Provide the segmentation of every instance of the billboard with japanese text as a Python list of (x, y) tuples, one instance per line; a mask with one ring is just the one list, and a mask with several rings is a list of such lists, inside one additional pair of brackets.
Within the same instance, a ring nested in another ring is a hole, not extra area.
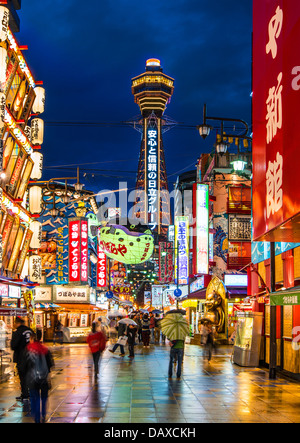
[(300, 94), (300, 62), (297, 49), (300, 43), (300, 28), (299, 24), (300, 4), (299, 0), (253, 0), (253, 236), (253, 240), (286, 241), (300, 241), (300, 195), (298, 179), (299, 173), (299, 166), (298, 125), (300, 114), (299, 102)]

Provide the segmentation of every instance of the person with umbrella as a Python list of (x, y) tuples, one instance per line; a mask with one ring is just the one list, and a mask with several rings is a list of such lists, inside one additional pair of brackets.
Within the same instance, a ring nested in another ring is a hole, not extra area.
[(120, 343), (120, 342), (125, 335), (126, 331), (126, 325), (125, 323), (121, 323), (122, 317), (120, 316), (118, 316), (119, 321), (118, 322), (116, 327), (118, 334), (118, 340), (116, 344), (114, 345), (112, 350), (109, 350), (109, 352), (114, 353), (118, 346), (120, 346), (120, 356), (125, 357), (124, 344)]
[(163, 318), (160, 323), (161, 329), (164, 335), (169, 339), (171, 348), (170, 352), (170, 356), (168, 374), (170, 380), (172, 377), (174, 360), (177, 359), (177, 380), (181, 380), (181, 372), (183, 359), (185, 338), (189, 333), (189, 328), (188, 324), (184, 318), (182, 314), (177, 312), (178, 313), (170, 313)]
[(129, 358), (132, 359), (134, 358), (134, 351), (135, 339), (137, 331), (137, 326), (136, 322), (133, 319), (127, 318), (124, 319), (119, 322), (127, 325), (127, 331), (126, 333), (128, 338), (128, 342)]

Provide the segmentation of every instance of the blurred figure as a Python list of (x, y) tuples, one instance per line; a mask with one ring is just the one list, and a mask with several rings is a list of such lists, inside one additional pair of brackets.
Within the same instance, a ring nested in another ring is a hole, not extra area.
[(56, 338), (58, 342), (61, 346), (63, 343), (63, 326), (62, 324), (58, 319), (54, 327), (53, 342), (53, 346), (55, 346), (56, 342)]
[[(123, 323), (117, 323), (116, 328), (118, 335), (118, 341), (122, 338), (121, 337), (125, 336), (126, 330), (126, 325)], [(124, 344), (118, 343), (118, 342), (114, 344), (116, 345), (114, 345), (112, 350), (109, 350), (109, 352), (114, 353), (118, 346), (120, 346), (120, 356), (125, 356)], [(119, 322), (122, 318), (120, 315), (118, 318), (118, 320)]]
[(135, 339), (137, 331), (137, 327), (133, 325), (128, 325), (127, 331), (128, 341), (129, 354), (129, 358), (134, 358), (134, 349)]
[(41, 331), (37, 330), (36, 334), (31, 334), (30, 338), (30, 342), (27, 346), (26, 363), (26, 371), (27, 383), (29, 388), (31, 405), (31, 412), (36, 423), (45, 423), (46, 419), (46, 406), (50, 387), (49, 378), (50, 370), (54, 366), (52, 356), (48, 348), (41, 343)]
[(12, 335), (11, 344), (11, 348), (14, 352), (13, 357), (13, 362), (16, 363), (18, 373), (20, 381), (21, 389), (21, 395), (15, 398), (21, 401), (29, 400), (29, 391), (26, 379), (26, 348), (29, 343), (31, 335), (34, 333), (30, 328), (25, 325), (25, 321), (20, 317), (16, 317), (13, 327), (15, 329)]
[(155, 341), (154, 333), (155, 331), (155, 318), (153, 313), (151, 311), (150, 314), (150, 318), (149, 316), (150, 323), (149, 327), (150, 331), (150, 337), (151, 343), (154, 343)]
[(154, 335), (155, 343), (159, 343), (160, 341), (160, 334), (159, 321), (160, 319), (157, 313), (155, 316), (155, 322)]
[(142, 321), (142, 335), (143, 347), (146, 348), (146, 347), (149, 348), (150, 336), (150, 321), (148, 315), (149, 314), (144, 314)]
[(105, 334), (102, 332), (100, 323), (94, 322), (92, 324), (92, 328), (91, 332), (88, 336), (87, 338), (87, 342), (90, 348), (92, 354), (94, 366), (94, 377), (96, 381), (98, 379), (97, 378), (99, 370), (99, 363), (102, 352), (105, 350), (107, 338)]
[(210, 324), (206, 323), (204, 326), (205, 346), (205, 355), (209, 362), (211, 360), (213, 345), (214, 347), (214, 338), (212, 326)]
[(180, 380), (181, 378), (181, 372), (183, 360), (184, 350), (184, 340), (174, 340), (169, 342), (170, 346), (171, 346), (170, 355), (169, 365), (168, 378), (172, 378), (174, 360), (175, 361), (177, 362), (177, 379)]

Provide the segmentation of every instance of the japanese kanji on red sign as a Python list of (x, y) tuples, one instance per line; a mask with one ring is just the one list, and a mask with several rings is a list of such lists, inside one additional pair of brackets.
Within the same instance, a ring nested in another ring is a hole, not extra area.
[(105, 254), (100, 248), (98, 244), (98, 253), (97, 272), (97, 286), (101, 288), (106, 287), (107, 285), (107, 259)]
[(298, 178), (299, 174), (299, 133), (298, 125), (300, 117), (299, 101), (300, 97), (300, 60), (297, 51), (292, 49), (300, 46), (300, 29), (299, 25), (300, 7), (300, 0), (253, 0), (253, 209), (253, 240), (260, 240), (295, 242), (300, 241), (300, 206)]

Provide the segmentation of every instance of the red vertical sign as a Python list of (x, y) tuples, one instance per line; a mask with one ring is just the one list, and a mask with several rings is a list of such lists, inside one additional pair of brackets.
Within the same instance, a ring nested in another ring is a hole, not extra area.
[[(253, 240), (263, 239), (264, 234), (269, 233), (264, 239), (274, 241), (300, 241), (300, 226), (293, 217), (300, 219), (300, 196), (298, 179), (299, 173), (299, 143), (298, 124), (300, 117), (299, 101), (300, 97), (300, 62), (297, 50), (300, 44), (300, 28), (299, 24), (300, 10), (300, 0), (253, 0), (253, 209)], [(281, 225), (291, 218), (291, 224), (283, 229), (279, 229)]]
[(87, 282), (88, 280), (88, 222), (87, 220), (83, 220), (82, 222), (81, 220), (81, 281), (83, 282)]
[(100, 249), (99, 244), (98, 247), (98, 253), (97, 272), (97, 287), (101, 287), (102, 288), (107, 286), (107, 261), (105, 253)]
[(69, 282), (80, 282), (80, 221), (70, 221), (69, 224)]

